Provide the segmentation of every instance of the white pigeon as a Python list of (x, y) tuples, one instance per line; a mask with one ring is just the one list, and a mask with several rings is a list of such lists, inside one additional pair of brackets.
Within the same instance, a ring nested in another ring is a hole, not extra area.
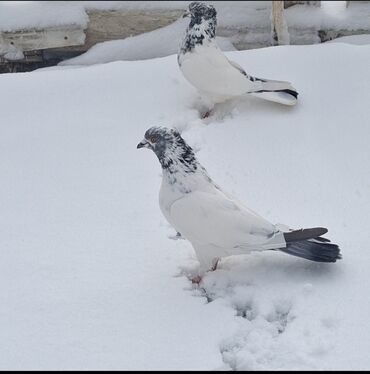
[(199, 92), (211, 105), (248, 94), (267, 100), (287, 105), (296, 105), (298, 93), (295, 89), (289, 82), (272, 80), (257, 78), (250, 75), (240, 66), (236, 63), (228, 59), (217, 45), (215, 37), (217, 20), (216, 17), (216, 11), (214, 7), (200, 2), (192, 2), (189, 6), (189, 10), (183, 17), (190, 15), (191, 19), (177, 56), (179, 66), (184, 76)]
[(150, 148), (157, 156), (163, 169), (163, 177), (159, 197), (160, 208), (168, 222), (185, 238), (191, 242), (200, 263), (199, 277), (209, 270), (215, 270), (218, 260), (223, 257), (265, 250), (279, 250), (292, 255), (319, 262), (334, 262), (341, 257), (338, 246), (321, 237), (328, 230), (320, 227), (302, 230), (283, 232), (279, 228), (245, 206), (214, 183), (207, 173), (205, 169), (197, 160), (191, 147), (186, 143), (177, 130), (164, 127), (152, 127), (146, 131), (144, 139), (138, 144), (136, 148)]

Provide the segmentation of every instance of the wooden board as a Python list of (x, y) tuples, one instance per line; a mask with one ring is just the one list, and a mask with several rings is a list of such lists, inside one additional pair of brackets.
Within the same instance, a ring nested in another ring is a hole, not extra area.
[(29, 51), (60, 47), (66, 47), (80, 45), (84, 45), (86, 37), (84, 30), (76, 27), (62, 28), (54, 27), (56, 28), (49, 28), (41, 30), (29, 30), (14, 32), (6, 32), (0, 33), (0, 50), (4, 50), (15, 49), (23, 51)]

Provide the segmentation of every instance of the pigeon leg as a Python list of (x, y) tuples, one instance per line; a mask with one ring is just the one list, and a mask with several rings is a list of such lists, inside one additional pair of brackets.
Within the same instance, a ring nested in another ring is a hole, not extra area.
[(176, 235), (169, 235), (168, 238), (172, 240), (177, 240), (184, 239), (181, 234), (182, 233), (177, 232)]
[(217, 268), (218, 264), (220, 260), (220, 258), (216, 258), (214, 261), (214, 263), (210, 269), (209, 271), (215, 271)]
[[(212, 272), (216, 270), (218, 265), (220, 261), (220, 258), (215, 258), (212, 266), (207, 272)], [(191, 283), (200, 285), (199, 284), (202, 280), (202, 276), (198, 275), (191, 279)]]
[(211, 110), (207, 111), (206, 112), (202, 114), (201, 118), (203, 119), (208, 118), (211, 114)]
[(198, 276), (193, 277), (191, 280), (191, 282), (194, 284), (198, 284), (198, 286), (201, 281), (202, 281), (202, 277), (198, 275)]

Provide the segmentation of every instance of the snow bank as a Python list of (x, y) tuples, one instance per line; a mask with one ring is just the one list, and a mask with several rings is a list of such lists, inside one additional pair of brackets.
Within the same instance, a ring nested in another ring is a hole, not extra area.
[(341, 37), (329, 41), (326, 43), (344, 43), (356, 45), (366, 45), (370, 44), (370, 34), (362, 34), (358, 35), (353, 35)]
[[(177, 53), (180, 44), (184, 35), (184, 31), (189, 21), (185, 19), (180, 19), (172, 24), (156, 30), (146, 33), (120, 40), (109, 41), (96, 44), (85, 53), (74, 58), (62, 62), (58, 65), (89, 65), (124, 60), (140, 60), (167, 56)], [(218, 44), (222, 50), (227, 51), (236, 50), (231, 42), (226, 38), (217, 37)]]
[(84, 28), (87, 26), (88, 18), (87, 14), (83, 6), (69, 3), (53, 1), (54, 2), (22, 1), (2, 1), (0, 4), (0, 31), (7, 32), (16, 31), (26, 29), (40, 29), (55, 26), (75, 25)]
[[(154, 60), (116, 62), (94, 66), (47, 70), (32, 73), (0, 75), (2, 111), (0, 176), (0, 244), (2, 256), (0, 264), (0, 329), (2, 333), (0, 369), (113, 370), (311, 369), (320, 370), (368, 369), (370, 365), (369, 274), (370, 173), (367, 164), (370, 156), (368, 119), (370, 115), (368, 82), (370, 47), (334, 43), (311, 46), (288, 46), (227, 53), (254, 76), (290, 80), (300, 93), (298, 106), (289, 108), (251, 98), (234, 102), (234, 108), (219, 108), (214, 117), (204, 121), (199, 119), (197, 92), (181, 76), (175, 55)], [(146, 129), (153, 125), (167, 125), (179, 128), (215, 181), (271, 221), (299, 228), (320, 225), (330, 228), (328, 236), (342, 247), (343, 260), (335, 264), (319, 264), (273, 252), (231, 258), (222, 262), (219, 270), (206, 276), (201, 289), (195, 289), (183, 274), (193, 269), (196, 263), (191, 245), (184, 240), (169, 240), (174, 233), (160, 213), (157, 199), (161, 178), (159, 162), (151, 152), (135, 149)], [(338, 79), (349, 74), (351, 79)]]

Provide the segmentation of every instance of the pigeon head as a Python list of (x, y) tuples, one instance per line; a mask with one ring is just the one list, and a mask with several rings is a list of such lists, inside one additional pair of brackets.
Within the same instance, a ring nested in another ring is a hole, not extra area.
[(197, 168), (197, 162), (193, 150), (184, 140), (176, 129), (159, 126), (155, 126), (148, 129), (145, 134), (144, 138), (137, 146), (137, 148), (149, 148), (155, 153), (164, 169), (174, 173), (181, 169), (186, 172), (194, 172)]
[(189, 10), (183, 16), (190, 16), (191, 18), (189, 25), (186, 31), (185, 36), (182, 43), (180, 48), (179, 55), (187, 53), (192, 51), (195, 46), (199, 45), (203, 45), (205, 41), (208, 43), (215, 38), (217, 21), (216, 17), (217, 13), (214, 7), (201, 2), (192, 2), (189, 6)]
[(189, 11), (184, 14), (184, 16), (190, 16), (191, 18), (191, 23), (196, 24), (201, 24), (203, 20), (216, 20), (216, 16), (217, 14), (216, 10), (212, 5), (208, 5), (202, 2), (199, 2), (195, 1), (189, 4)]

